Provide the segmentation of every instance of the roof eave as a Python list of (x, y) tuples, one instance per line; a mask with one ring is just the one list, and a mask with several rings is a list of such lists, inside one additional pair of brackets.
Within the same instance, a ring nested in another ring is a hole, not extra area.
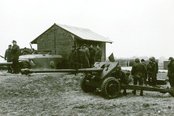
[(80, 38), (81, 39), (91, 41), (101, 42), (108, 43), (112, 44), (114, 42), (112, 41), (107, 40), (109, 41), (104, 41), (100, 40), (102, 41), (98, 40), (85, 39), (67, 30), (58, 25), (59, 24), (54, 23), (53, 25), (41, 34), (32, 41), (29, 43), (33, 44), (37, 44), (37, 41), (39, 38), (41, 36), (50, 29), (54, 26), (57, 26), (70, 33)]
[(56, 25), (57, 27), (57, 24), (55, 23), (45, 31), (42, 33), (32, 41), (29, 43), (33, 44), (37, 44), (37, 39), (49, 30), (54, 26)]

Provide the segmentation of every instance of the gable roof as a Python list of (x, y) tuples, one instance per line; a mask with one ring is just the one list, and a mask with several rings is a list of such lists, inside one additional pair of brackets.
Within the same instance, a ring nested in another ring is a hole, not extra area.
[(42, 35), (54, 26), (57, 26), (76, 36), (77, 36), (81, 39), (85, 40), (94, 41), (103, 42), (112, 43), (112, 41), (105, 37), (94, 32), (90, 30), (89, 29), (76, 27), (64, 25), (59, 25), (55, 24), (53, 25), (48, 29), (44, 32), (31, 42), (33, 44), (37, 43), (37, 41), (41, 35)]

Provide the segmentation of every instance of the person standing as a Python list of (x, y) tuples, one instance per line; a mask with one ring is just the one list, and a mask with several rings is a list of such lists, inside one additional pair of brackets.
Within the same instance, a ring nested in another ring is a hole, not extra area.
[(13, 44), (11, 52), (12, 58), (12, 63), (13, 73), (17, 74), (18, 72), (19, 74), (19, 64), (18, 59), (19, 61), (20, 50), (19, 46), (18, 46), (16, 41), (14, 39), (12, 42)]
[(95, 60), (97, 62), (101, 62), (102, 52), (101, 48), (97, 45), (96, 47)]
[(91, 68), (93, 66), (95, 62), (94, 63), (95, 55), (95, 50), (93, 46), (94, 45), (90, 45), (89, 49), (90, 57), (89, 59), (90, 65)]
[(169, 82), (171, 87), (174, 87), (174, 58), (172, 57), (170, 57), (169, 60), (170, 61), (168, 65), (168, 71), (167, 75), (169, 78)]
[(78, 47), (77, 49), (76, 46), (72, 46), (72, 48), (69, 59), (70, 63), (70, 68), (76, 69), (80, 68), (79, 57)]
[(157, 79), (158, 69), (158, 63), (156, 59), (154, 58), (156, 57), (152, 57), (152, 61), (154, 62), (155, 66), (155, 74), (154, 85), (158, 84), (157, 83)]
[[(136, 85), (139, 83), (139, 85), (143, 85), (143, 76), (145, 73), (145, 68), (143, 64), (141, 64), (139, 59), (137, 58), (136, 57), (134, 65), (132, 67), (131, 73), (133, 77), (133, 84)], [(135, 96), (136, 93), (136, 90), (135, 88), (132, 92)], [(143, 96), (143, 91), (141, 88), (140, 93), (140, 95)]]
[(89, 60), (89, 52), (84, 45), (80, 47), (79, 52), (79, 56), (81, 67), (79, 68), (89, 68), (90, 67)]
[(90, 54), (88, 46), (85, 44), (83, 45), (83, 49), (84, 49), (88, 59), (88, 63), (89, 62), (90, 56)]
[(153, 57), (149, 58), (149, 62), (147, 66), (147, 70), (148, 80), (149, 85), (156, 86), (156, 84), (157, 78), (156, 80), (157, 74), (157, 65), (153, 58), (151, 58)]
[[(4, 59), (8, 61), (6, 62), (12, 62), (11, 52), (12, 48), (12, 47), (13, 46), (9, 45), (7, 50), (5, 51), (5, 55)], [(9, 64), (8, 67), (8, 73), (12, 73), (12, 68)]]
[(142, 63), (145, 68), (145, 72), (143, 76), (143, 81), (145, 82), (143, 82), (146, 86), (147, 84), (147, 65), (145, 60), (143, 59), (141, 59), (141, 65)]

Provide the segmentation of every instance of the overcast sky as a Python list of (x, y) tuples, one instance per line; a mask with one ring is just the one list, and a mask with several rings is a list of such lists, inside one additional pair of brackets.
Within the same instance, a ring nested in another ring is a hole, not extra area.
[(88, 28), (108, 38), (114, 42), (113, 44), (108, 44), (107, 49), (107, 54), (114, 52), (116, 57), (148, 56), (156, 56), (154, 57), (166, 56), (164, 57), (174, 56), (174, 0), (0, 0), (0, 54), (4, 55), (4, 51), (13, 39), (17, 40), (19, 47), (29, 47), (29, 43), (45, 30), (55, 23), (68, 25), (86, 28)]

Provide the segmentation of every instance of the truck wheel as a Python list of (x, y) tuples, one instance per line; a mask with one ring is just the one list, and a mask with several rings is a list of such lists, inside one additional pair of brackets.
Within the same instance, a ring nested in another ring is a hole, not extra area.
[(21, 65), (22, 65), (21, 68), (30, 68), (30, 65), (28, 61), (23, 61)]
[(113, 77), (109, 77), (107, 78), (103, 81), (101, 86), (101, 90), (103, 97), (107, 98), (108, 99), (114, 98), (119, 96), (120, 94), (120, 82), (116, 79)]
[(93, 92), (94, 91), (94, 87), (89, 86), (87, 83), (89, 83), (89, 80), (85, 77), (84, 76), (81, 80), (81, 81), (80, 85), (82, 90), (87, 93), (88, 92)]
[(174, 87), (170, 88), (170, 91), (169, 92), (172, 97), (174, 97)]

